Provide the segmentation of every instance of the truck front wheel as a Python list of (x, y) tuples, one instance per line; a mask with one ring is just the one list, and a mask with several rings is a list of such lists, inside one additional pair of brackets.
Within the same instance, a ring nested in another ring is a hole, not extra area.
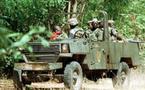
[(66, 65), (64, 72), (64, 82), (65, 86), (71, 90), (81, 90), (82, 83), (83, 77), (81, 65), (77, 62), (74, 61), (70, 63), (71, 64)]
[(116, 80), (115, 85), (116, 86), (122, 86), (125, 82), (125, 81), (129, 82), (127, 81), (129, 78), (130, 70), (128, 64), (125, 62), (121, 62), (119, 65), (118, 71), (117, 74), (115, 82)]

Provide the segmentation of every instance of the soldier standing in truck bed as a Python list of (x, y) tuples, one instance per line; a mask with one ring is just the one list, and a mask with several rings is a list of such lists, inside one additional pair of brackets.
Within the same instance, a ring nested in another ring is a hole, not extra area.
[(92, 40), (96, 40), (94, 41), (98, 40), (102, 40), (103, 38), (103, 32), (99, 27), (99, 22), (95, 17), (94, 19), (88, 22), (89, 28), (90, 29), (86, 31), (86, 37), (91, 39)]
[(108, 20), (108, 28), (110, 35), (110, 39), (114, 41), (117, 40), (123, 40), (123, 38), (119, 35), (114, 26), (114, 21), (112, 20)]
[(82, 38), (84, 33), (83, 29), (79, 27), (78, 26), (78, 20), (76, 18), (72, 18), (68, 20), (68, 24), (70, 25), (69, 38), (73, 39), (76, 38)]

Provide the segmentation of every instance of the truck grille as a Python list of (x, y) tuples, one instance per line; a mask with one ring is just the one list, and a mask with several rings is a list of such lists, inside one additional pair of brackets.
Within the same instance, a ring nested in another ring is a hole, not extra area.
[(59, 44), (55, 44), (54, 46), (54, 44), (49, 46), (50, 47), (45, 47), (39, 44), (32, 44), (31, 47), (32, 45), (33, 52), (32, 53), (28, 52), (25, 52), (26, 58), (27, 56), (28, 61), (32, 61), (43, 62), (56, 62), (58, 58), (60, 51), (60, 45)]

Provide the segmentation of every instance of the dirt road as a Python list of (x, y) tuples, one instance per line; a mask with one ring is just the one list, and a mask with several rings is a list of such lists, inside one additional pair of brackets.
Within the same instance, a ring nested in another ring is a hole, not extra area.
[[(96, 82), (90, 81), (86, 81), (88, 82), (83, 83), (82, 88), (82, 90), (145, 90), (145, 68), (139, 67), (141, 68), (135, 69), (131, 69), (130, 75), (128, 77), (125, 81), (124, 85), (121, 87), (113, 87), (112, 80), (109, 78), (100, 79)], [(30, 86), (32, 86), (36, 88), (49, 88), (49, 90), (68, 90), (64, 88), (64, 84), (62, 83), (57, 84), (59, 83), (45, 82), (43, 83), (34, 83)], [(13, 84), (12, 80), (6, 80), (2, 79), (4, 80), (0, 80), (0, 90), (15, 90), (13, 86)]]
[[(113, 87), (112, 80), (113, 79), (108, 78), (100, 79), (96, 82), (90, 81), (85, 82), (87, 83), (83, 83), (82, 88), (82, 90), (145, 90), (145, 75), (144, 68), (141, 67), (137, 69), (131, 69), (130, 74), (125, 81), (122, 87)], [(43, 83), (44, 84), (40, 83), (39, 84), (37, 83), (33, 83), (32, 86), (34, 87), (36, 87), (41, 88), (39, 87), (48, 88), (56, 88), (61, 87), (59, 88), (64, 88), (64, 84), (62, 82), (61, 84), (51, 83), (46, 82), (45, 84)]]

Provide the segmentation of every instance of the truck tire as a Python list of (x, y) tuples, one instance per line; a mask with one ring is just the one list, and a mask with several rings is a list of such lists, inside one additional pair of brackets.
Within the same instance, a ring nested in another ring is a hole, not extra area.
[(130, 70), (128, 64), (125, 62), (121, 62), (119, 65), (118, 72), (117, 70), (117, 75), (115, 80), (115, 84), (113, 85), (118, 86), (122, 86), (127, 78), (128, 78), (129, 74), (130, 74)]
[(70, 63), (71, 64), (66, 65), (64, 72), (64, 85), (71, 90), (81, 90), (82, 83), (83, 77), (81, 65), (77, 62), (74, 61)]

